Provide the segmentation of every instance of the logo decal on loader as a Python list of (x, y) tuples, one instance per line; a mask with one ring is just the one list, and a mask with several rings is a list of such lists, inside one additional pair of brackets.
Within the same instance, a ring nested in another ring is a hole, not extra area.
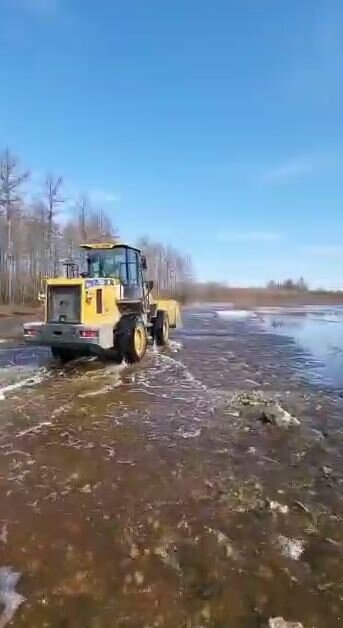
[(98, 286), (110, 285), (114, 285), (114, 281), (110, 279), (107, 279), (99, 278), (97, 279), (90, 279), (86, 280), (85, 285), (86, 289)]

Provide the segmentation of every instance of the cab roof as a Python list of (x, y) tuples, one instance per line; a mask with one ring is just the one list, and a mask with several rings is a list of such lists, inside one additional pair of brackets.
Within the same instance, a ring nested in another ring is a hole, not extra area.
[(107, 250), (114, 249), (119, 247), (123, 247), (133, 249), (140, 252), (140, 251), (137, 247), (121, 242), (118, 241), (114, 242), (91, 243), (84, 243), (80, 244), (80, 248), (84, 249), (85, 250)]

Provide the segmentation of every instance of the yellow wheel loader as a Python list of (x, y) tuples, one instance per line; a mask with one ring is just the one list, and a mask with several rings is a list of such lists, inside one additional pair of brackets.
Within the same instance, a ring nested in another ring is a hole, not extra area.
[(146, 259), (137, 248), (121, 243), (82, 244), (80, 247), (86, 251), (87, 271), (79, 273), (77, 265), (72, 262), (66, 262), (66, 277), (47, 279), (43, 298), (45, 305), (44, 323), (28, 323), (24, 325), (24, 341), (29, 344), (51, 347), (53, 357), (65, 361), (87, 355), (95, 355), (114, 358), (132, 363), (138, 361), (144, 356), (149, 340), (153, 340), (159, 345), (164, 345), (168, 342), (170, 328), (176, 328), (180, 322), (180, 307), (174, 299), (153, 299), (151, 292), (154, 284), (146, 279)]

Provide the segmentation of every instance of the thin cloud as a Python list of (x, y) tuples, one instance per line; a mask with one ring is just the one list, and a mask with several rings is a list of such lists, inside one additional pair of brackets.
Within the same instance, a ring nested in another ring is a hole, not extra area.
[(95, 204), (111, 204), (116, 203), (120, 201), (120, 196), (112, 191), (108, 191), (99, 189), (89, 190), (89, 197), (91, 202)]
[(236, 232), (218, 233), (218, 240), (225, 242), (262, 242), (274, 242), (278, 241), (284, 237), (280, 233), (269, 231), (248, 231), (244, 232)]
[(274, 167), (271, 167), (262, 174), (262, 182), (267, 184), (282, 183), (311, 175), (317, 171), (321, 165), (318, 160), (307, 158), (293, 158), (295, 159), (290, 159)]
[(316, 257), (329, 258), (343, 258), (343, 245), (318, 244), (316, 245), (310, 245), (301, 247), (301, 252), (308, 255)]

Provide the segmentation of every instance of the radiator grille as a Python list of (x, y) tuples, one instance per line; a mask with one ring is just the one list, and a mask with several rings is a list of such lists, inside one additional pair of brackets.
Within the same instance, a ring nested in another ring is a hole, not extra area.
[(81, 286), (50, 286), (48, 289), (48, 322), (63, 323), (80, 323), (81, 309)]

